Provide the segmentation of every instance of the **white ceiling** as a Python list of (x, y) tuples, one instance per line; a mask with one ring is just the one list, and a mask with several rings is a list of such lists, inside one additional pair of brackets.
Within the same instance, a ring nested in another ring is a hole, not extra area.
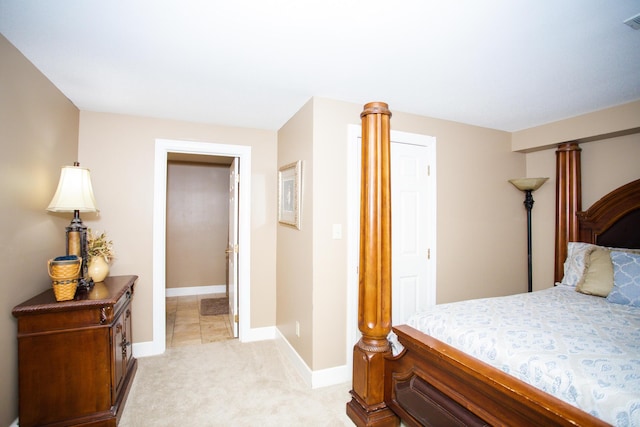
[(80, 109), (278, 130), (312, 95), (363, 104), (372, 101), (388, 102), (392, 111), (401, 111), (510, 131), (514, 131), (640, 99), (640, 33), (622, 22), (640, 12), (640, 0), (412, 0), (408, 1), (356, 0), (55, 0), (0, 0), (0, 31)]

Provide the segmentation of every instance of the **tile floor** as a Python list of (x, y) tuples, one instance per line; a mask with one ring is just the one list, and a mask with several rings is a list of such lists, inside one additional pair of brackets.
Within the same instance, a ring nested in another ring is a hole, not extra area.
[(167, 348), (189, 345), (194, 345), (230, 339), (232, 339), (233, 335), (228, 315), (222, 315), (204, 316), (200, 315), (200, 300), (204, 298), (209, 298), (224, 297), (224, 294), (205, 294), (203, 295), (183, 296), (166, 298), (166, 344)]

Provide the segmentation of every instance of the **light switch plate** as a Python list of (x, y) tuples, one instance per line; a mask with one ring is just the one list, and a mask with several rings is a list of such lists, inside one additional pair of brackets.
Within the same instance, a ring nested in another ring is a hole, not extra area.
[(341, 224), (333, 224), (332, 231), (332, 238), (337, 240), (342, 239), (342, 228)]

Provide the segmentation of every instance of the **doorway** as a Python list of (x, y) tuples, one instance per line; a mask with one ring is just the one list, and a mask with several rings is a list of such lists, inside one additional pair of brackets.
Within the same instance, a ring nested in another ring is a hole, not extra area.
[(150, 349), (142, 350), (147, 355), (164, 353), (166, 346), (166, 218), (167, 164), (169, 153), (186, 155), (230, 157), (237, 159), (242, 180), (241, 190), (238, 194), (238, 202), (242, 209), (238, 216), (238, 245), (237, 260), (238, 270), (235, 306), (235, 314), (243, 313), (236, 318), (238, 338), (243, 341), (244, 336), (250, 329), (250, 221), (251, 177), (251, 147), (246, 146), (163, 139), (157, 139), (155, 147), (153, 245), (153, 339)]
[[(407, 314), (435, 304), (436, 278), (436, 174), (435, 159), (436, 141), (435, 137), (391, 130), (392, 223), (393, 295), (392, 320), (394, 325), (405, 322)], [(357, 326), (358, 306), (359, 231), (360, 211), (361, 127), (352, 124), (348, 130), (348, 199), (349, 223), (347, 297), (347, 365), (351, 373), (353, 347), (361, 336)]]
[(229, 308), (228, 275), (229, 258), (228, 247), (230, 233), (237, 237), (237, 228), (233, 226), (237, 221), (237, 209), (231, 210), (229, 191), (233, 175), (230, 170), (237, 160), (231, 157), (207, 156), (177, 153), (169, 153), (167, 170), (166, 267), (166, 347), (173, 347), (200, 344), (230, 339), (235, 336)]

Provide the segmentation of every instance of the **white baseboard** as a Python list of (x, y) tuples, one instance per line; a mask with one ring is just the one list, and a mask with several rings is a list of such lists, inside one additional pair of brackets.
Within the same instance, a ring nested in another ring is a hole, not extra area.
[(133, 343), (132, 350), (133, 356), (137, 358), (141, 357), (145, 357), (158, 355), (164, 353), (165, 349), (156, 348), (153, 341), (147, 341), (149, 342)]
[(17, 417), (9, 427), (19, 427), (19, 420)]
[(316, 371), (312, 371), (291, 345), (276, 327), (277, 332), (276, 343), (280, 349), (290, 361), (308, 386), (313, 389), (339, 384), (345, 383), (351, 380), (351, 373), (346, 365)]
[(240, 342), (253, 342), (258, 341), (271, 340), (276, 338), (276, 328), (274, 326), (270, 327), (254, 328), (248, 330), (239, 337)]
[(346, 365), (334, 367), (316, 371), (312, 371), (312, 388), (318, 388), (350, 382), (352, 379), (351, 372)]
[[(274, 339), (278, 347), (292, 364), (308, 386), (312, 389), (345, 383), (351, 381), (351, 373), (347, 365), (343, 365), (316, 371), (312, 371), (291, 345), (288, 341), (276, 327), (252, 328), (244, 334), (241, 340), (244, 343)], [(165, 349), (158, 346), (151, 342), (133, 343), (133, 354), (136, 358), (141, 357), (154, 356), (164, 353)]]
[(209, 286), (181, 287), (177, 288), (166, 288), (165, 295), (166, 293), (166, 297), (189, 296), (196, 295), (209, 294), (222, 293), (226, 293), (226, 285), (211, 285)]

